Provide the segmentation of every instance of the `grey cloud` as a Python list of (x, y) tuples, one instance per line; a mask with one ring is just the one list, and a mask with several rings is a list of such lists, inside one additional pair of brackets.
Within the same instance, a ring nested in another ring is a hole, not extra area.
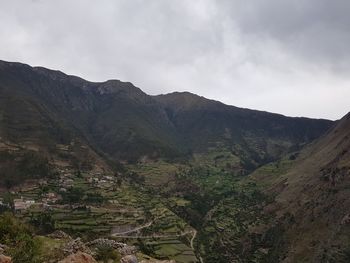
[(286, 0), (252, 1), (237, 1), (225, 1), (228, 12), (234, 23), (237, 23), (243, 33), (257, 35), (261, 38), (271, 38), (281, 42), (287, 50), (286, 51), (301, 56), (301, 59), (308, 60), (315, 63), (323, 63), (340, 68), (349, 69), (350, 50), (349, 46), (350, 40), (350, 2), (346, 0), (336, 0), (332, 1), (326, 0), (300, 0), (290, 1)]
[(279, 0), (194, 0), (103, 0), (99, 1), (87, 0), (34, 1), (0, 0), (0, 33), (3, 37), (0, 43), (0, 59), (17, 61), (54, 68), (92, 80), (101, 81), (114, 78), (132, 82), (148, 93), (155, 94), (187, 90), (234, 105), (276, 112), (296, 116), (339, 118), (349, 110), (346, 98), (350, 96), (350, 78), (347, 74), (350, 62), (350, 24), (348, 14), (350, 3), (340, 0), (297, 0), (293, 1)]

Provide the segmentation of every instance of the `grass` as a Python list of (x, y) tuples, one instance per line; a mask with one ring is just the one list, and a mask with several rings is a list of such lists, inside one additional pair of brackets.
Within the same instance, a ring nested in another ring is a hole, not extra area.
[(36, 261), (41, 262), (46, 262), (50, 259), (58, 260), (62, 255), (59, 255), (60, 248), (67, 242), (66, 240), (56, 239), (51, 238), (44, 236), (35, 236), (34, 241), (41, 245), (38, 247), (40, 247), (38, 255), (36, 257)]

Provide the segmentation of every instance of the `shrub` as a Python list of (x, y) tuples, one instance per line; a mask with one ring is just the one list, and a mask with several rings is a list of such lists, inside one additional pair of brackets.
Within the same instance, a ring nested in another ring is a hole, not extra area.
[(97, 247), (96, 256), (97, 260), (100, 260), (104, 262), (104, 263), (108, 263), (109, 260), (113, 260), (115, 262), (120, 262), (118, 261), (122, 258), (121, 257), (118, 251), (117, 251), (111, 247), (107, 246), (102, 246), (102, 245)]
[(29, 263), (35, 263), (34, 256), (39, 252), (39, 244), (33, 240), (31, 229), (16, 218), (10, 213), (5, 213), (0, 216), (0, 243), (7, 245), (9, 247), (8, 252), (11, 257), (14, 263), (20, 263), (24, 262)]

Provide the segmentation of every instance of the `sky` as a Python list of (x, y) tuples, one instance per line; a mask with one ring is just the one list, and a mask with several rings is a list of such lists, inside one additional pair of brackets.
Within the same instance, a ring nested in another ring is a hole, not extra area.
[(145, 92), (152, 95), (181, 91), (188, 91), (235, 106), (279, 113), (290, 116), (304, 116), (318, 118), (339, 119), (350, 110), (350, 0), (159, 0), (0, 0), (0, 60), (16, 61), (60, 70), (68, 74), (77, 75), (91, 81), (104, 81), (108, 79), (118, 79), (131, 82)]

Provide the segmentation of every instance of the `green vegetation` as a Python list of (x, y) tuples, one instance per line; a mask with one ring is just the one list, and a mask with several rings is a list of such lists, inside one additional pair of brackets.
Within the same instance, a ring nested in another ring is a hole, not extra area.
[(109, 263), (111, 259), (114, 262), (119, 263), (121, 258), (121, 256), (118, 252), (118, 251), (110, 247), (106, 246), (98, 246), (97, 249), (96, 255), (96, 259), (101, 261), (104, 263)]
[(8, 246), (9, 248), (7, 252), (12, 258), (14, 263), (26, 262), (30, 263), (35, 262), (35, 257), (38, 253), (39, 249), (39, 245), (33, 238), (33, 233), (31, 229), (20, 221), (14, 217), (14, 214), (6, 213), (0, 216), (0, 243)]

